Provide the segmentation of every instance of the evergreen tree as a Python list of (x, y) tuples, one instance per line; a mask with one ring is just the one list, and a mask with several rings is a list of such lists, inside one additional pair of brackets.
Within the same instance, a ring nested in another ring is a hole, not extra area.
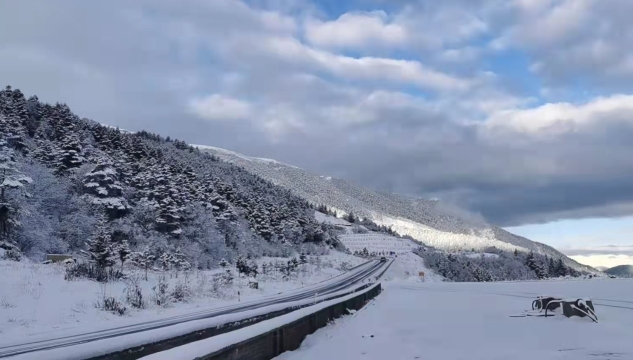
[(255, 277), (259, 274), (258, 267), (257, 263), (253, 260), (251, 260), (248, 264), (248, 276)]
[(238, 275), (245, 274), (249, 275), (248, 274), (249, 272), (249, 268), (247, 263), (245, 259), (240, 255), (236, 260), (235, 262), (236, 268), (238, 272)]
[[(8, 196), (11, 191), (22, 191), (26, 184), (32, 183), (32, 179), (21, 172), (17, 167), (13, 150), (9, 148), (6, 141), (0, 139), (0, 240), (8, 240), (10, 231), (20, 225), (18, 218), (19, 207), (15, 202), (11, 201)], [(27, 196), (29, 194), (22, 192)]]
[(134, 265), (144, 270), (145, 276), (145, 280), (148, 281), (148, 270), (152, 268), (155, 260), (156, 260), (155, 256), (152, 253), (149, 246), (146, 246), (143, 250), (139, 252), (133, 253), (132, 257), (132, 261)]
[(131, 254), (131, 250), (130, 250), (128, 241), (124, 238), (120, 243), (115, 246), (115, 251), (118, 258), (121, 263), (121, 268), (123, 268), (124, 262), (129, 258)]
[(556, 265), (553, 258), (550, 257), (548, 261), (548, 273), (550, 277), (555, 277), (557, 276)]
[(299, 263), (302, 264), (302, 265), (307, 263), (308, 261), (307, 262), (307, 257), (303, 251), (300, 255), (299, 259)]
[(106, 220), (102, 219), (97, 224), (93, 237), (87, 242), (87, 254), (89, 255), (90, 259), (94, 261), (98, 268), (103, 269), (113, 266), (116, 258), (116, 254), (112, 245), (110, 235), (107, 229)]
[(224, 268), (229, 265), (228, 264), (227, 261), (223, 258), (218, 262), (220, 263), (218, 263), (220, 267)]
[(557, 261), (555, 270), (556, 276), (563, 277), (568, 275), (567, 267), (564, 264), (561, 257)]
[(130, 207), (127, 202), (122, 196), (123, 186), (118, 180), (117, 171), (113, 168), (113, 163), (109, 160), (102, 159), (93, 169), (84, 176), (83, 183), (83, 189), (86, 195), (93, 204), (104, 207), (108, 215), (112, 218), (117, 218), (123, 216), (129, 211)]

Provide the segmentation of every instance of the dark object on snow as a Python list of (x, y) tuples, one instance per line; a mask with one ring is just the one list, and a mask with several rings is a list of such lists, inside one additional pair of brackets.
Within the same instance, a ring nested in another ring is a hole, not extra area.
[(54, 263), (61, 262), (62, 262), (68, 259), (73, 259), (73, 257), (72, 255), (64, 254), (46, 254), (46, 260), (49, 261), (49, 260)]
[(575, 316), (584, 317), (589, 317), (592, 321), (597, 323), (598, 319), (593, 305), (592, 300), (576, 299), (578, 300), (564, 300), (559, 298), (549, 297), (540, 297), (532, 302), (532, 309), (536, 310), (540, 313), (544, 311), (544, 314), (535, 316), (554, 316), (550, 312), (561, 307), (562, 307), (564, 316), (569, 317)]
[(385, 258), (384, 256), (380, 258), (381, 263), (382, 262), (386, 262), (387, 261), (386, 256)]
[(250, 281), (248, 285), (250, 288), (254, 289), (258, 289), (258, 282)]
[(559, 308), (561, 299), (552, 297), (540, 297), (538, 298), (532, 302), (532, 310), (537, 310), (541, 311), (545, 310), (546, 317), (547, 315), (547, 310), (553, 310)]

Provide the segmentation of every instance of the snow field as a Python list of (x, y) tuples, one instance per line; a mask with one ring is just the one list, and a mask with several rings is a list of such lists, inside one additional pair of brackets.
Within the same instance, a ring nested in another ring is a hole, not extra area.
[[(164, 308), (151, 303), (150, 298), (153, 293), (152, 289), (158, 282), (159, 272), (149, 272), (148, 281), (140, 280), (142, 292), (148, 308), (140, 310), (131, 308), (127, 303), (128, 314), (122, 317), (96, 308), (95, 303), (103, 298), (104, 293), (121, 301), (125, 300), (125, 283), (121, 281), (111, 282), (105, 285), (93, 281), (82, 279), (70, 281), (64, 280), (64, 266), (55, 264), (45, 265), (24, 260), (20, 262), (0, 260), (0, 339), (0, 343), (25, 336), (47, 334), (55, 334), (62, 330), (73, 330), (85, 328), (93, 328), (95, 323), (106, 326), (126, 325), (130, 323), (175, 315), (205, 307), (235, 303), (239, 300), (246, 301), (260, 297), (288, 291), (329, 279), (342, 273), (346, 269), (367, 261), (360, 258), (336, 252), (318, 257), (309, 257), (309, 263), (301, 266), (297, 274), (286, 281), (281, 279), (281, 274), (258, 275), (259, 290), (248, 287), (249, 278), (239, 277), (235, 268), (231, 267), (234, 278), (233, 285), (217, 289), (212, 282), (212, 276), (223, 271), (220, 269), (209, 271), (193, 271), (186, 280), (191, 290), (191, 295), (186, 302), (173, 302)], [(185, 282), (185, 277), (181, 272), (178, 277), (166, 275), (170, 290), (177, 284)], [(287, 262), (287, 258), (262, 258), (255, 261), (259, 264), (280, 261)], [(127, 269), (126, 273), (144, 277), (144, 272)]]
[(399, 254), (410, 252), (419, 246), (415, 244), (411, 241), (406, 239), (402, 239), (384, 234), (371, 232), (373, 233), (361, 234), (354, 234), (338, 235), (341, 241), (350, 252), (362, 251), (366, 248), (369, 253), (375, 252), (377, 253), (388, 252), (386, 253), (392, 252)]
[(425, 282), (443, 281), (443, 277), (437, 274), (425, 266), (422, 258), (412, 253), (405, 253), (403, 254), (398, 254), (398, 256), (383, 276), (381, 280), (388, 281), (397, 281), (422, 282), (418, 275), (419, 271), (423, 271), (425, 274)]
[[(633, 280), (600, 280), (579, 281), (492, 283), (454, 283), (432, 282), (416, 284), (398, 282), (384, 283), (385, 290), (379, 297), (354, 315), (345, 317), (309, 336), (297, 351), (281, 354), (276, 360), (358, 359), (369, 360), (440, 359), (487, 360), (504, 359), (531, 360), (536, 359), (579, 360), (633, 359)], [(531, 302), (538, 294), (573, 298), (592, 297), (599, 320), (597, 324), (582, 318), (567, 318), (561, 315), (553, 317), (509, 317), (531, 308)]]

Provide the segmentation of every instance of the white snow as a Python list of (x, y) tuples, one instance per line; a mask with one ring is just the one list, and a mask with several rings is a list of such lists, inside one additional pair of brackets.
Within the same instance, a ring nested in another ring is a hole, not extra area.
[(196, 359), (205, 356), (234, 344), (238, 343), (268, 332), (282, 326), (317, 312), (327, 307), (344, 301), (362, 294), (371, 290), (377, 285), (364, 290), (336, 299), (322, 302), (316, 305), (297, 310), (291, 313), (265, 321), (231, 332), (188, 344), (141, 358), (145, 360), (164, 360), (181, 359), (179, 360)]
[(351, 234), (339, 235), (339, 238), (346, 248), (352, 252), (357, 251), (363, 251), (366, 247), (369, 253), (393, 252), (399, 254), (410, 252), (419, 246), (418, 244), (414, 244), (411, 240), (399, 238), (380, 233), (371, 232), (364, 234)]
[[(128, 304), (129, 314), (122, 317), (95, 308), (95, 302), (103, 298), (103, 289), (101, 284), (87, 280), (64, 281), (64, 266), (56, 264), (44, 265), (27, 261), (17, 262), (0, 259), (0, 333), (0, 343), (26, 341), (26, 337), (44, 334), (54, 335), (63, 330), (78, 332), (95, 329), (95, 324), (104, 328), (133, 324), (142, 321), (157, 319), (221, 305), (237, 303), (239, 290), (241, 301), (246, 301), (268, 295), (291, 291), (312, 284), (327, 280), (367, 260), (337, 252), (318, 257), (309, 257), (309, 263), (301, 266), (296, 276), (284, 282), (280, 274), (260, 275), (256, 278), (259, 283), (259, 289), (248, 288), (248, 279), (238, 277), (235, 268), (231, 267), (235, 279), (233, 286), (223, 288), (218, 291), (213, 290), (212, 276), (223, 270), (193, 272), (189, 277), (188, 282), (193, 292), (192, 297), (185, 303), (173, 303), (167, 308), (159, 307), (148, 302), (148, 309), (134, 310)], [(125, 285), (123, 282), (114, 282), (106, 284), (105, 291), (108, 295), (123, 301)], [(141, 281), (143, 296), (148, 300), (153, 292), (152, 288), (157, 284), (159, 272), (149, 272), (149, 281)], [(287, 258), (262, 258), (256, 260), (260, 266), (263, 262), (278, 261), (287, 262)], [(170, 290), (179, 282), (185, 281), (181, 273), (179, 278), (168, 278)], [(126, 270), (129, 274), (133, 270)]]
[[(591, 359), (633, 359), (633, 280), (601, 280), (534, 282), (478, 283), (454, 283), (432, 282), (415, 284), (398, 282), (383, 284), (386, 289), (376, 300), (353, 315), (344, 318), (308, 337), (297, 351), (282, 354), (275, 360), (361, 359), (365, 360), (452, 359), (476, 360), (503, 359), (529, 360), (562, 359), (576, 360)], [(553, 317), (510, 317), (531, 308), (531, 302), (538, 295), (550, 295), (576, 299), (592, 297), (599, 320), (596, 324), (585, 318), (567, 318), (561, 315)]]

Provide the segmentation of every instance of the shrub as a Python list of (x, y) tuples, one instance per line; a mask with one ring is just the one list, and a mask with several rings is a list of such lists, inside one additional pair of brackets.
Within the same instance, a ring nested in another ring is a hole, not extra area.
[(17, 261), (19, 262), (20, 261), (22, 257), (22, 253), (18, 250), (12, 249), (5, 251), (4, 255), (4, 259), (8, 260)]
[(181, 283), (176, 284), (176, 285), (171, 293), (171, 297), (174, 301), (179, 302), (183, 302), (187, 300), (191, 295), (191, 291), (188, 285), (185, 283), (179, 282)]
[(140, 278), (135, 275), (129, 277), (125, 280), (126, 286), (125, 292), (126, 294), (126, 302), (134, 308), (141, 309), (145, 308), (146, 304), (142, 293), (142, 289), (140, 285)]
[(65, 273), (64, 280), (70, 281), (83, 278), (93, 280), (100, 282), (105, 282), (124, 279), (124, 275), (121, 270), (110, 268), (103, 268), (87, 262), (83, 262), (81, 263), (73, 264), (65, 268)]
[(105, 296), (102, 302), (100, 300), (94, 305), (98, 308), (102, 310), (111, 312), (117, 315), (122, 316), (127, 313), (127, 308), (120, 302), (113, 297)]
[(165, 274), (163, 272), (158, 278), (158, 283), (152, 289), (154, 293), (151, 298), (152, 302), (159, 306), (165, 307), (169, 305), (171, 299), (168, 289), (169, 285), (166, 280)]

